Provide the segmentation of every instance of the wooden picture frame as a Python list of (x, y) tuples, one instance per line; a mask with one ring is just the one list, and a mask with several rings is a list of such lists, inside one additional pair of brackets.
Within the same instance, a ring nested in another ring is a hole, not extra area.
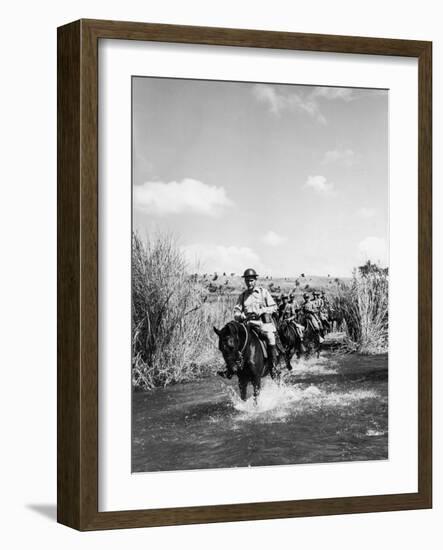
[[(322, 35), (93, 20), (80, 20), (58, 28), (58, 459), (58, 522), (80, 530), (90, 530), (265, 519), (427, 508), (432, 507), (432, 373), (431, 369), (432, 335), (432, 221), (431, 217), (432, 141), (432, 46), (431, 42), (372, 38)], [(98, 43), (99, 39), (116, 39), (310, 51), (414, 57), (418, 59), (419, 112), (418, 129), (419, 280), (418, 433), (418, 493), (288, 501), (107, 512), (98, 512), (98, 183)]]

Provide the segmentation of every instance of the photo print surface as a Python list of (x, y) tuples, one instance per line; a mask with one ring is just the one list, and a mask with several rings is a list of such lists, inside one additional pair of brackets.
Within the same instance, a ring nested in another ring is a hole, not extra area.
[(383, 460), (388, 459), (388, 333), (389, 239), (388, 90), (147, 77), (132, 77), (132, 87), (132, 472), (145, 472)]

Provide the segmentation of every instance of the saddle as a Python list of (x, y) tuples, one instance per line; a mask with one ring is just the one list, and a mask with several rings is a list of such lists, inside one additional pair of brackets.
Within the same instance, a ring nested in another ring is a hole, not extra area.
[(259, 341), (262, 348), (263, 354), (265, 359), (269, 358), (268, 357), (267, 345), (267, 341), (264, 335), (260, 333), (258, 329), (254, 326), (250, 326), (250, 329), (253, 334), (256, 335)]
[(310, 324), (313, 330), (319, 332), (322, 328), (321, 323), (317, 316), (314, 314), (310, 313), (310, 314), (306, 316), (306, 321), (307, 325)]

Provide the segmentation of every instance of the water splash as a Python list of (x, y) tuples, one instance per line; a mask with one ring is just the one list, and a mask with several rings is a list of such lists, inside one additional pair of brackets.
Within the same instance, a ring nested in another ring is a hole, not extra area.
[(386, 431), (384, 430), (372, 429), (368, 429), (366, 432), (366, 436), (373, 437), (382, 436), (386, 434)]
[(351, 390), (344, 392), (324, 390), (313, 384), (307, 387), (300, 384), (291, 385), (284, 382), (278, 384), (270, 380), (265, 380), (256, 404), (252, 396), (245, 401), (241, 400), (237, 392), (232, 387), (226, 388), (233, 408), (239, 413), (235, 417), (235, 421), (278, 422), (284, 422), (291, 416), (310, 413), (330, 409), (341, 409), (349, 407), (362, 400), (375, 399), (379, 397), (376, 391), (370, 390)]

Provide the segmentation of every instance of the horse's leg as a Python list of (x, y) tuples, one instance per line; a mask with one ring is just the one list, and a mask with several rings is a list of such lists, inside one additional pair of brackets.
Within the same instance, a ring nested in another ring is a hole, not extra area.
[(259, 376), (255, 376), (252, 382), (253, 384), (253, 390), (254, 404), (257, 405), (258, 397), (260, 393), (261, 387), (261, 377)]
[(275, 375), (274, 368), (269, 358), (268, 359), (268, 368), (271, 379), (273, 380), (275, 379)]
[(291, 353), (291, 350), (288, 350), (285, 355), (286, 366), (288, 371), (291, 371), (292, 369), (291, 360), (293, 353)]
[(246, 401), (247, 397), (247, 388), (248, 380), (244, 374), (238, 376), (238, 382), (241, 400)]
[(309, 339), (308, 344), (306, 347), (306, 353), (305, 355), (306, 359), (310, 359), (313, 349), (313, 343), (311, 339)]

